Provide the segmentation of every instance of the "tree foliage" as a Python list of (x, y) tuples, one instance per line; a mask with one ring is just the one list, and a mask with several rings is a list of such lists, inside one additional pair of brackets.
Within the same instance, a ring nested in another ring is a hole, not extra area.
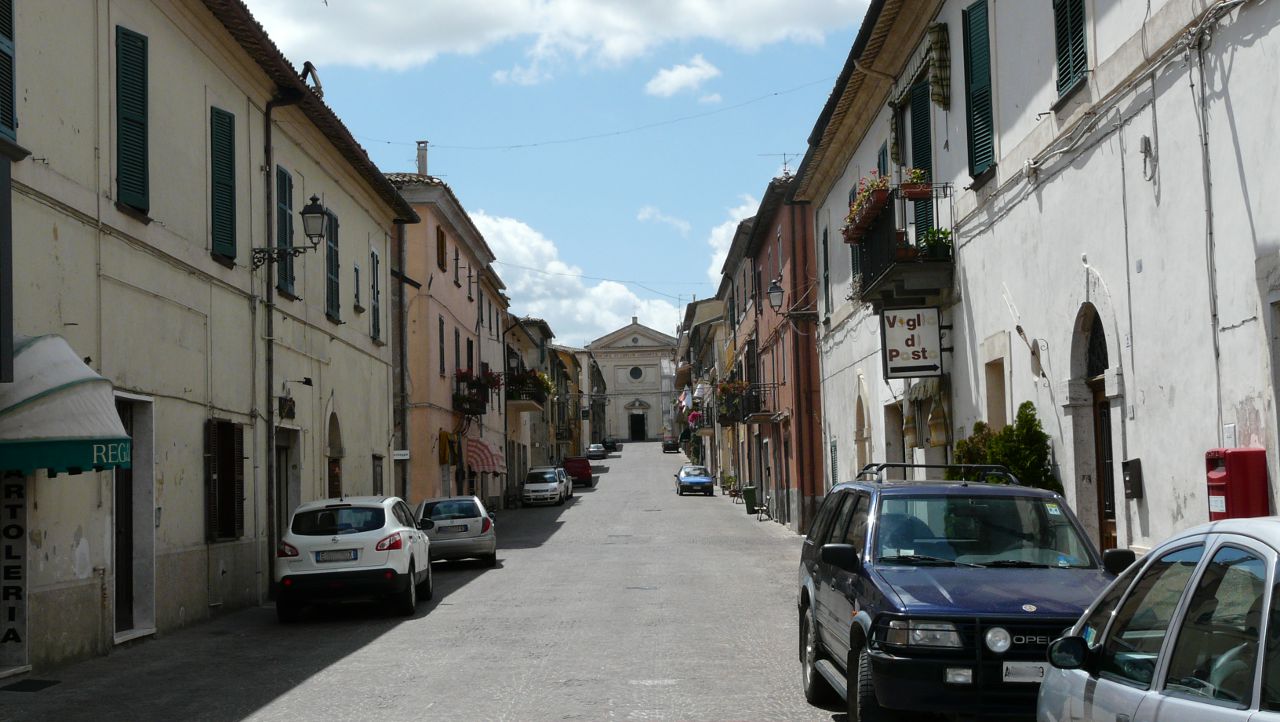
[[(984, 421), (975, 422), (971, 436), (956, 442), (954, 455), (957, 464), (999, 464), (1008, 468), (1024, 485), (1061, 492), (1063, 487), (1053, 473), (1051, 462), (1051, 448), (1049, 436), (1043, 429), (1032, 402), (1026, 401), (1019, 406), (1014, 423), (994, 432)], [(946, 473), (949, 479), (980, 480), (985, 475), (978, 471), (953, 468)]]

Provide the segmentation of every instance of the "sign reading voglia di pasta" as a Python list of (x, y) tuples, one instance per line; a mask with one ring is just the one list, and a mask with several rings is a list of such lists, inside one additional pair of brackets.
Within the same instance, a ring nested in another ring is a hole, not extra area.
[(881, 314), (882, 359), (886, 379), (940, 376), (942, 372), (941, 312), (938, 307), (884, 309)]

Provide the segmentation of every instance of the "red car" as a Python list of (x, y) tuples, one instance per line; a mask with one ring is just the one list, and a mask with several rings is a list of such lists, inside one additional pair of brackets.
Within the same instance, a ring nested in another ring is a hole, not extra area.
[(586, 457), (580, 456), (564, 457), (561, 465), (571, 478), (574, 485), (580, 484), (585, 484), (590, 487), (593, 483), (593, 470), (590, 462)]

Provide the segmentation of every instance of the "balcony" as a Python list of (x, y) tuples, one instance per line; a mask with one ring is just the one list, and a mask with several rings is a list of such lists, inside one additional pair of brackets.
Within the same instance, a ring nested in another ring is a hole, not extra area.
[(536, 371), (518, 371), (507, 373), (505, 377), (505, 395), (508, 410), (515, 412), (538, 412), (543, 410), (547, 401), (547, 394), (546, 389), (540, 377)]
[(486, 413), (488, 402), (487, 394), (483, 395), (468, 391), (456, 391), (453, 395), (453, 410), (466, 416), (480, 416)]
[[(908, 200), (895, 191), (893, 201), (885, 205), (853, 245), (857, 300), (871, 304), (877, 311), (885, 306), (928, 305), (941, 302), (943, 295), (953, 286), (954, 262), (950, 230), (946, 228), (932, 228), (935, 219), (944, 207), (949, 210), (949, 205), (939, 202), (950, 198), (950, 185), (932, 186), (932, 198), (918, 201)], [(901, 221), (912, 214), (918, 222), (914, 228), (928, 227), (933, 229), (926, 233), (916, 232), (913, 239)], [(918, 204), (929, 204), (928, 212), (915, 209)]]

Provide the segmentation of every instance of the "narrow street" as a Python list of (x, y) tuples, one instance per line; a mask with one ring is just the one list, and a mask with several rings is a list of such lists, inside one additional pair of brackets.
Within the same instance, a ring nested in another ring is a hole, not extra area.
[(492, 570), (470, 562), (435, 564), (435, 597), (407, 621), (368, 605), (309, 610), (301, 625), (280, 627), (270, 606), (243, 611), (39, 677), (58, 683), (36, 692), (0, 691), (0, 720), (367, 720), (439, 719), (444, 720), (831, 720), (845, 715), (808, 706), (800, 693), (796, 655), (795, 584), (800, 538), (775, 523), (759, 522), (725, 497), (676, 496), (672, 476), (685, 457), (661, 452), (659, 443), (634, 443), (596, 463), (596, 487), (580, 487), (567, 505), (498, 512), (499, 566)]

